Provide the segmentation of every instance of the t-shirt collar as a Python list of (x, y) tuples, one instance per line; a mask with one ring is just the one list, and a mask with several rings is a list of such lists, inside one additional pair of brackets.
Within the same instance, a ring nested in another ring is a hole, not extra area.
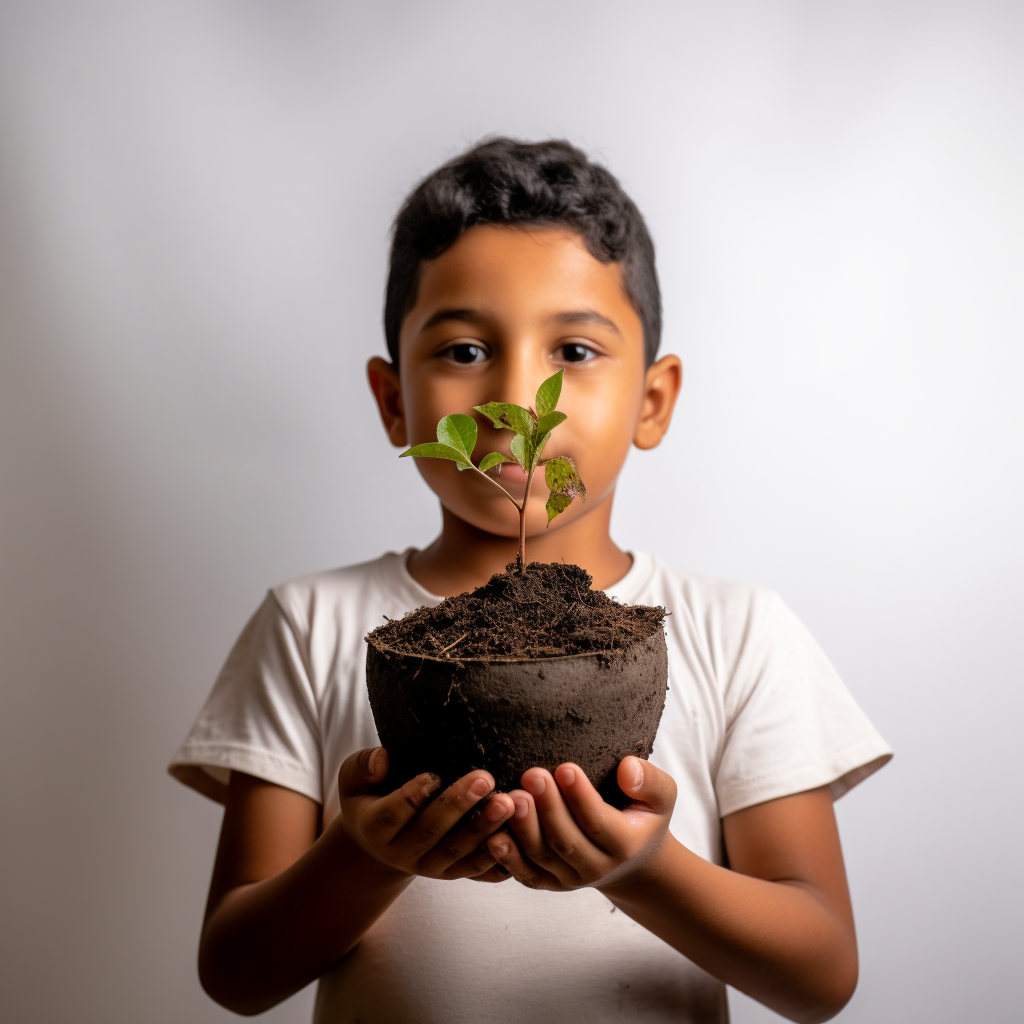
[(400, 583), (410, 595), (412, 599), (411, 607), (417, 607), (425, 605), (432, 606), (439, 604), (443, 600), (441, 596), (434, 594), (419, 583), (411, 574), (408, 569), (407, 563), (412, 554), (417, 553), (419, 549), (412, 547), (408, 547), (400, 554), (394, 554), (394, 564)]
[[(628, 552), (632, 559), (632, 565), (625, 575), (604, 591), (614, 600), (624, 604), (633, 603), (636, 597), (648, 580), (653, 570), (653, 559), (649, 554), (638, 552)], [(410, 594), (413, 600), (413, 606), (439, 604), (443, 598), (431, 592), (421, 585), (410, 573), (407, 566), (408, 558), (419, 550), (413, 547), (409, 547), (399, 555), (395, 555), (395, 564), (400, 583)]]
[(647, 553), (630, 551), (632, 565), (625, 575), (605, 590), (606, 594), (615, 601), (624, 604), (634, 603), (637, 596), (648, 581), (654, 569), (653, 558)]

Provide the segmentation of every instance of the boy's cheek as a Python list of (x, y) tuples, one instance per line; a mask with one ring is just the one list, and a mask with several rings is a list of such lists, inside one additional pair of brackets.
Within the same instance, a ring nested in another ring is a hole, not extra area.
[(644, 402), (646, 372), (642, 360), (618, 360), (581, 379), (568, 380), (565, 389), (565, 397), (559, 406), (569, 417), (567, 424), (585, 440), (594, 439), (606, 444), (620, 437), (631, 437), (639, 420)]
[(471, 471), (459, 472), (453, 464), (435, 459), (418, 459), (417, 463), (422, 477), (441, 502), (443, 506), (463, 520), (484, 531), (500, 536), (517, 537), (519, 528), (517, 511), (506, 498)]
[[(580, 433), (556, 445), (554, 437), (550, 452), (545, 452), (546, 457), (561, 454), (569, 455), (574, 461), (587, 492), (587, 501), (598, 501), (614, 486), (628, 456), (632, 443), (632, 432), (608, 433), (606, 424), (604, 430), (596, 427), (592, 434)], [(547, 489), (542, 478), (539, 482), (540, 491), (546, 501)], [(575, 501), (567, 512), (571, 512), (576, 505)]]
[[(469, 413), (473, 406), (491, 400), (494, 396), (482, 391), (476, 382), (455, 379), (435, 372), (435, 361), (429, 360), (423, 363), (414, 363), (407, 369), (403, 367), (403, 383), (402, 398), (410, 445), (436, 440), (436, 424), (442, 417), (456, 412)], [(479, 423), (480, 431), (478, 445), (489, 444), (485, 423)]]

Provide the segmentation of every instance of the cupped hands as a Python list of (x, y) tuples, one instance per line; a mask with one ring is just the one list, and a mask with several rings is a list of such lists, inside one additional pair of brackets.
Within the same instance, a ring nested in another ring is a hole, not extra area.
[(509, 877), (496, 868), (496, 860), (484, 842), (513, 815), (516, 806), (508, 794), (494, 793), (494, 779), (486, 770), (472, 771), (441, 791), (441, 780), (430, 772), (419, 775), (383, 797), (376, 791), (387, 775), (389, 764), (387, 751), (380, 747), (360, 750), (345, 760), (339, 772), (339, 790), (342, 816), (346, 832), (364, 851), (394, 872), (443, 879), (453, 879), (490, 874), (489, 881)]
[(523, 789), (508, 794), (516, 809), (505, 830), (490, 836), (485, 845), (499, 865), (521, 883), (535, 889), (567, 891), (591, 885), (604, 892), (635, 879), (654, 863), (660, 849), (664, 845), (676, 796), (676, 785), (669, 775), (647, 762), (632, 756), (622, 760), (617, 768), (617, 783), (632, 802), (622, 811), (605, 802), (583, 771), (571, 762), (558, 766), (553, 774), (542, 768), (530, 768), (522, 777)]

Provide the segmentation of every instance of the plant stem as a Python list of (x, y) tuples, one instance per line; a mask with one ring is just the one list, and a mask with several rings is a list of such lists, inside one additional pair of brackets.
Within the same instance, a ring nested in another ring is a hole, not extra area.
[(493, 484), (509, 499), (516, 508), (519, 514), (520, 524), (519, 549), (517, 558), (521, 575), (525, 572), (526, 515), (527, 505), (533, 478), (533, 470), (529, 472), (523, 501), (521, 506), (504, 487), (486, 473), (473, 466), (476, 471)]
[(519, 550), (517, 554), (517, 559), (520, 575), (525, 575), (525, 556), (526, 534), (526, 511), (524, 505), (519, 511), (520, 526), (519, 535)]
[(526, 557), (526, 515), (536, 464), (534, 464), (528, 475), (522, 504), (519, 508), (520, 522), (519, 555), (518, 555), (520, 574), (525, 575)]

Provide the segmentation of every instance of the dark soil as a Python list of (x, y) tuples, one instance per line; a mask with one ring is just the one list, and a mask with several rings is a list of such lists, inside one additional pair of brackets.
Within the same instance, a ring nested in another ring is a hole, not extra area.
[(368, 638), (375, 646), (402, 654), (461, 660), (466, 659), (494, 661), (547, 658), (615, 650), (651, 636), (661, 628), (666, 611), (660, 607), (619, 605), (602, 592), (591, 590), (592, 577), (579, 566), (567, 564), (531, 563), (521, 575), (514, 562), (479, 589), (444, 600), (434, 608), (421, 608), (398, 620), (391, 620), (371, 632)]

